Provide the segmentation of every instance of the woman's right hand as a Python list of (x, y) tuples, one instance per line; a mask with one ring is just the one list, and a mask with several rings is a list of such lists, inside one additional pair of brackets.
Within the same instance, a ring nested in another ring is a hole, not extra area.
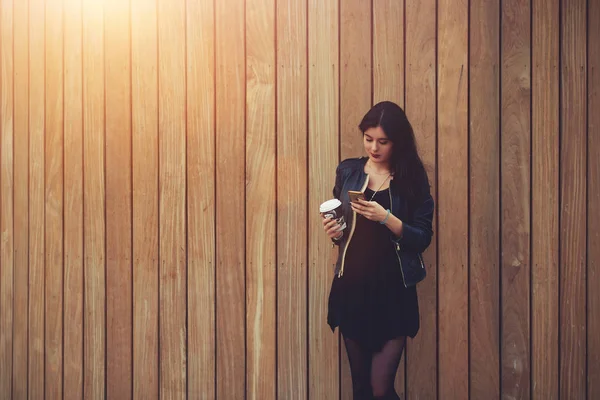
[(332, 218), (328, 217), (323, 219), (322, 221), (324, 229), (329, 238), (333, 239), (335, 238), (339, 238), (343, 235), (343, 231), (339, 230), (340, 226), (336, 220)]

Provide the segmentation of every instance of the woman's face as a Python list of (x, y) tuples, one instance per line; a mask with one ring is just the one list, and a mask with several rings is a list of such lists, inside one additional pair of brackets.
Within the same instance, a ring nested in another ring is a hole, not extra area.
[(371, 162), (388, 166), (391, 160), (393, 143), (388, 138), (382, 128), (378, 126), (379, 127), (370, 128), (365, 131), (363, 135), (363, 142), (365, 150), (370, 158)]

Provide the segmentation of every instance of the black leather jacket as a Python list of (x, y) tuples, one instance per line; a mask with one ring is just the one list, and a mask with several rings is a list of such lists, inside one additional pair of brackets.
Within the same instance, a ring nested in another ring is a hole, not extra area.
[[(399, 238), (390, 230), (390, 246), (394, 247), (402, 273), (405, 287), (414, 286), (425, 278), (426, 272), (421, 254), (429, 246), (433, 234), (432, 227), (434, 204), (427, 182), (423, 182), (427, 187), (420, 199), (412, 205), (408, 204), (394, 180), (390, 180), (391, 213), (403, 222), (402, 236)], [(364, 166), (368, 159), (367, 157), (345, 159), (336, 168), (336, 178), (333, 195), (342, 202), (342, 210), (347, 226), (341, 239), (332, 241), (341, 248), (335, 265), (335, 274), (339, 277), (343, 276), (346, 250), (352, 239), (356, 215), (350, 206), (348, 190), (365, 190), (368, 184), (368, 176), (364, 171)]]

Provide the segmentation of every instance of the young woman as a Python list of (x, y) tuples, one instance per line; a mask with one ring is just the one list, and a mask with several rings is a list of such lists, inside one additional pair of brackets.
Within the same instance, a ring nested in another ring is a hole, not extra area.
[[(364, 147), (368, 156), (344, 160), (337, 167), (333, 196), (340, 200), (347, 227), (341, 232), (335, 220), (323, 219), (325, 233), (340, 247), (329, 298), (328, 323), (332, 329), (339, 328), (344, 340), (350, 364), (353, 386), (354, 399), (399, 399), (394, 387), (395, 375), (403, 352), (406, 336), (414, 338), (419, 330), (419, 315), (416, 284), (426, 277), (421, 254), (431, 243), (434, 205), (430, 192), (428, 176), (417, 151), (413, 130), (403, 110), (393, 102), (381, 102), (372, 107), (363, 118), (359, 126), (363, 136)], [(348, 191), (363, 191), (365, 199), (351, 202)]]

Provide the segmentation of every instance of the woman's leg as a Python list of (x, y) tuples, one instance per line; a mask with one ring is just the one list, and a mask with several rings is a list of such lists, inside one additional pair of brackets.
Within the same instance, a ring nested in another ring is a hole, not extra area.
[(345, 346), (347, 351), (351, 372), (353, 391), (353, 400), (370, 400), (371, 398), (370, 376), (371, 360), (371, 354), (355, 340), (344, 337)]
[(371, 381), (372, 391), (374, 399), (387, 399), (391, 400), (400, 399), (394, 388), (394, 382), (399, 363), (403, 352), (405, 341), (405, 337), (401, 337), (386, 342), (380, 352), (373, 354), (371, 370)]

